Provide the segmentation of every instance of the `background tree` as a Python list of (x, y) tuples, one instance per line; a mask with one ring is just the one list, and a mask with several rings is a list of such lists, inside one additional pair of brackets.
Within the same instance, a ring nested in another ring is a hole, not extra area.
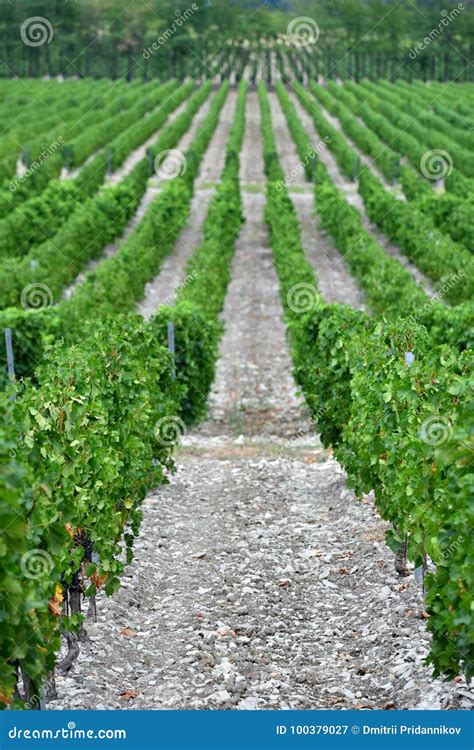
[[(316, 48), (302, 53), (293, 48), (292, 53), (300, 56), (301, 65), (333, 77), (380, 77), (395, 76), (447, 79), (473, 80), (472, 57), (474, 42), (474, 8), (466, 2), (462, 13), (443, 28), (439, 36), (413, 59), (409, 51), (438, 27), (444, 15), (458, 6), (455, 2), (446, 5), (438, 0), (420, 0), (404, 4), (393, 0), (271, 0), (263, 8), (258, 0), (197, 0), (198, 9), (189, 14), (185, 22), (177, 23), (183, 12), (192, 9), (192, 2), (179, 11), (171, 0), (17, 0), (2, 0), (0, 7), (0, 29), (2, 33), (0, 75), (8, 76), (66, 75), (124, 77), (128, 79), (194, 75), (198, 78), (226, 72), (231, 62), (243, 64), (251, 48), (268, 57), (268, 48), (296, 16), (311, 16), (318, 24), (321, 34)], [(55, 31), (49, 44), (30, 46), (21, 40), (20, 29), (25, 20), (37, 16), (45, 17)], [(157, 40), (166, 34), (166, 43), (156, 45)], [(153, 54), (143, 53), (154, 45)]]

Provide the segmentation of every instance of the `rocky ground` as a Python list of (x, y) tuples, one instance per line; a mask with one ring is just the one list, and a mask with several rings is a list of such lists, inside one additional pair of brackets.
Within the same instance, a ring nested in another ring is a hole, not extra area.
[[(263, 194), (244, 191), (245, 224), (236, 248), (232, 278), (223, 314), (225, 328), (207, 422), (184, 437), (176, 458), (177, 470), (168, 484), (149, 494), (144, 506), (144, 519), (135, 550), (135, 560), (125, 571), (121, 590), (111, 599), (99, 596), (97, 622), (87, 621), (88, 639), (70, 673), (58, 679), (58, 697), (50, 709), (357, 709), (472, 708), (472, 696), (462, 681), (446, 683), (433, 679), (423, 661), (429, 646), (420, 588), (412, 576), (402, 579), (395, 574), (393, 556), (384, 542), (385, 527), (368, 496), (358, 501), (347, 486), (344, 472), (314, 434), (292, 378), (277, 283), (263, 217)], [(242, 157), (241, 183), (264, 183), (257, 98), (253, 92), (249, 97), (248, 122)]]
[(338, 464), (312, 439), (261, 439), (224, 436), (203, 439), (191, 434), (177, 456), (178, 471), (169, 485), (148, 496), (144, 510), (144, 523), (136, 545), (135, 562), (127, 568), (121, 591), (111, 599), (99, 598), (97, 622), (86, 625), (90, 637), (68, 677), (58, 679), (59, 698), (49, 708), (197, 709), (214, 708), (264, 709), (367, 708), (402, 709), (472, 707), (472, 699), (463, 683), (446, 685), (432, 678), (423, 663), (429, 644), (420, 589), (412, 577), (402, 580), (394, 573), (393, 558), (384, 541), (384, 526), (368, 497), (358, 502), (345, 484), (345, 476)]

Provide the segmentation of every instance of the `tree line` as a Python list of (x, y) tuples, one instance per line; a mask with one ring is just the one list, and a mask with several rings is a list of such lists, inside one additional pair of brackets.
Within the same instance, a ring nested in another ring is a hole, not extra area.
[[(388, 0), (269, 0), (264, 4), (250, 0), (187, 0), (179, 8), (170, 0), (19, 0), (3, 0), (0, 9), (0, 73), (1, 77), (51, 75), (141, 78), (179, 76), (212, 77), (230, 69), (242, 51), (262, 52), (279, 45), (285, 54), (303, 54), (322, 75), (336, 78), (391, 77), (473, 80), (472, 62), (474, 49), (474, 9), (470, 0), (449, 5), (430, 0), (402, 4)], [(284, 38), (290, 21), (300, 17), (313, 19), (317, 26), (317, 37), (308, 44), (288, 45)]]

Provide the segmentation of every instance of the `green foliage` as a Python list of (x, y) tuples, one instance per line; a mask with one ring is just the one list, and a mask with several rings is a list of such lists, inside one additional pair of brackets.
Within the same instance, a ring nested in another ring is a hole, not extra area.
[(427, 554), (436, 565), (436, 573), (428, 575), (426, 604), (430, 618), (427, 624), (433, 635), (428, 661), (433, 665), (435, 674), (451, 676), (463, 671), (468, 678), (472, 676), (473, 650), (472, 588), (473, 582), (472, 535), (473, 512), (472, 499), (472, 404), (474, 396), (471, 355), (458, 353), (448, 347), (433, 347), (429, 334), (423, 327), (402, 320), (389, 324), (373, 321), (347, 307), (333, 305), (319, 308), (300, 323), (306, 328), (307, 346), (294, 352), (297, 379), (302, 387), (324, 444), (333, 446), (337, 458), (347, 471), (350, 482), (359, 495), (374, 489), (378, 509), (383, 518), (391, 522), (401, 536), (407, 536), (409, 558), (419, 566)]
[[(40, 364), (44, 355), (45, 346), (52, 340), (48, 334), (51, 323), (51, 317), (47, 311), (26, 311), (14, 308), (10, 308), (0, 312), (0, 330), (3, 336), (5, 329), (10, 328), (12, 333), (12, 344), (15, 361), (15, 375), (17, 380), (30, 376), (36, 366)], [(6, 349), (3, 339), (0, 346), (0, 391), (4, 390), (8, 384), (7, 369)]]
[(408, 202), (399, 201), (384, 189), (378, 179), (366, 169), (360, 176), (359, 187), (368, 215), (402, 250), (428, 276), (443, 285), (453, 277), (456, 281), (444, 293), (445, 298), (455, 304), (462, 301), (472, 300), (474, 296), (474, 276), (470, 273), (459, 274), (460, 270), (469, 269), (471, 258), (469, 251), (451, 240), (438, 230), (430, 219)]
[[(75, 180), (78, 188), (85, 197), (94, 193), (104, 179), (110, 166), (114, 171), (119, 168), (129, 154), (164, 125), (168, 117), (193, 91), (196, 83), (189, 81), (177, 88), (174, 80), (168, 83), (156, 89), (153, 95), (138, 100), (136, 105), (130, 113), (120, 121), (121, 127), (115, 127), (107, 136), (105, 130), (101, 138), (107, 143), (107, 147), (99, 152), (95, 158), (83, 167)], [(95, 149), (95, 140), (89, 140), (88, 153), (93, 153)], [(202, 101), (201, 97), (207, 89), (203, 87), (198, 95), (198, 101)], [(147, 112), (147, 108), (158, 105), (157, 109)], [(116, 133), (115, 137), (110, 141), (110, 136)], [(195, 100), (192, 96), (190, 102)]]
[[(347, 83), (349, 90), (357, 96), (366, 96), (365, 88), (370, 91), (370, 108), (378, 113), (397, 130), (394, 142), (390, 141), (393, 148), (398, 150), (410, 159), (416, 169), (421, 170), (422, 156), (430, 149), (439, 149), (441, 143), (443, 151), (447, 152), (457, 168), (468, 178), (474, 178), (474, 158), (469, 150), (469, 137), (466, 141), (466, 145), (462, 145), (452, 137), (457, 131), (453, 130), (453, 126), (432, 114), (426, 113), (424, 117), (419, 115), (426, 105), (407, 104), (407, 96), (399, 96), (386, 88), (381, 90), (372, 83), (365, 83), (364, 86), (352, 83)], [(415, 109), (417, 113), (415, 117), (411, 114), (407, 114), (403, 109), (410, 108)]]
[(177, 381), (183, 388), (180, 398), (179, 413), (187, 425), (196, 423), (205, 416), (207, 396), (214, 380), (218, 344), (221, 332), (221, 326), (201, 312), (197, 305), (192, 305), (183, 301), (174, 307), (162, 307), (150, 321), (150, 325), (158, 340), (164, 344), (167, 342), (168, 330), (168, 323), (173, 321), (175, 342), (175, 368)]
[[(20, 441), (21, 419), (17, 406), (4, 393), (0, 393), (1, 424), (0, 429), (0, 486), (2, 501), (0, 508), (0, 523), (2, 530), (0, 541), (0, 612), (2, 624), (0, 642), (0, 705), (12, 701), (16, 683), (16, 672), (15, 661), (19, 661), (34, 679), (53, 666), (49, 650), (59, 648), (59, 638), (54, 636), (54, 626), (48, 611), (48, 602), (53, 596), (58, 576), (51, 573), (46, 555), (48, 526), (35, 528), (30, 524), (28, 515), (34, 507), (33, 471), (27, 460), (27, 451)], [(45, 563), (45, 570), (51, 574), (35, 578), (25, 575), (24, 570), (29, 571), (28, 558), (23, 557), (32, 549), (41, 550), (40, 554), (36, 556), (37, 564)]]
[[(134, 87), (128, 97), (128, 102), (122, 95), (120, 99), (122, 110), (117, 112), (115, 101), (96, 122), (87, 127), (81, 121), (81, 129), (74, 138), (69, 141), (66, 147), (71, 155), (71, 166), (79, 166), (94, 152), (106, 145), (106, 153), (112, 152), (114, 160), (113, 165), (115, 169), (121, 162), (121, 153), (125, 147), (127, 154), (149, 137), (165, 120), (168, 112), (175, 108), (180, 100), (180, 95), (175, 101), (175, 96), (178, 85), (175, 80), (171, 80), (160, 86), (148, 87)], [(192, 89), (194, 83), (188, 82), (183, 88), (186, 94)]]
[(436, 226), (442, 231), (449, 234), (452, 239), (462, 245), (473, 254), (474, 252), (474, 194), (466, 198), (449, 193), (441, 194), (436, 194), (432, 192), (426, 193), (416, 202), (416, 207), (431, 219)]
[(450, 174), (446, 176), (445, 183), (445, 187), (447, 192), (464, 197), (468, 197), (469, 195), (474, 194), (474, 179), (469, 179), (463, 176), (458, 169), (454, 168)]
[[(111, 0), (105, 3), (94, 0), (86, 0), (64, 7), (60, 4), (49, 10), (56, 33), (47, 51), (33, 51), (23, 44), (17, 32), (24, 19), (44, 10), (37, 0), (22, 0), (21, 6), (11, 2), (2, 5), (0, 19), (6, 41), (2, 56), (10, 61), (4, 74), (27, 76), (70, 74), (70, 60), (74, 61), (73, 72), (83, 76), (136, 77), (211, 76), (216, 72), (228, 77), (233, 72), (238, 76), (242, 74), (241, 58), (253, 50), (262, 54), (259, 63), (275, 50), (288, 59), (301, 58), (300, 66), (317, 67), (325, 78), (353, 76), (359, 80), (366, 76), (376, 78), (397, 77), (446, 80), (471, 79), (467, 63), (472, 35), (472, 8), (464, 7), (462, 15), (449, 30), (441, 27), (443, 5), (439, 2), (390, 3), (388, 12), (385, 0), (353, 0), (348, 3), (335, 3), (331, 0), (273, 0), (263, 5), (253, 0), (238, 2), (218, 0), (187, 8), (188, 15), (181, 14), (170, 0), (155, 0), (149, 3), (128, 5), (122, 0)], [(322, 33), (313, 54), (285, 46), (283, 37), (291, 20), (301, 16), (316, 19)], [(412, 52), (430, 29), (443, 31), (431, 36), (431, 42), (419, 55)], [(97, 34), (97, 29), (105, 29), (106, 33)]]
[[(59, 645), (59, 632), (73, 625), (61, 607), (62, 595), (77, 573), (84, 591), (90, 586), (89, 576), (93, 574), (94, 586), (103, 585), (107, 594), (116, 590), (123, 564), (120, 544), (127, 526), (126, 542), (129, 549), (140, 524), (140, 506), (148, 489), (165, 480), (165, 471), (171, 468), (172, 443), (160, 441), (155, 426), (162, 420), (173, 419), (177, 412), (180, 388), (172, 379), (170, 354), (159, 344), (154, 331), (137, 316), (115, 317), (85, 329), (83, 342), (66, 349), (60, 342), (51, 350), (48, 362), (37, 370), (39, 385), (24, 384), (13, 403), (1, 395), (2, 423), (0, 446), (2, 461), (2, 504), (0, 510), (3, 531), (0, 542), (0, 610), (2, 616), (0, 690), (2, 703), (11, 699), (16, 677), (16, 664), (39, 686), (54, 662)], [(90, 566), (90, 544), (99, 562)]]
[(226, 149), (226, 157), (221, 179), (211, 200), (203, 228), (204, 240), (195, 250), (186, 267), (185, 279), (178, 293), (175, 308), (161, 308), (151, 323), (160, 330), (161, 340), (165, 338), (168, 322), (173, 321), (175, 326), (176, 372), (178, 381), (184, 385), (185, 391), (181, 403), (181, 413), (185, 421), (190, 424), (196, 422), (205, 415), (208, 394), (214, 379), (219, 340), (222, 333), (222, 325), (219, 319), (230, 279), (231, 265), (236, 241), (243, 221), (239, 183), (239, 154), (244, 134), (247, 85), (241, 82), (238, 93), (234, 122), (230, 132)]
[[(117, 169), (129, 153), (161, 126), (170, 112), (187, 96), (194, 86), (191, 81), (178, 88), (176, 81), (170, 81), (161, 87), (157, 87), (146, 96), (146, 87), (130, 86), (128, 96), (123, 96), (119, 87), (111, 104), (99, 114), (91, 104), (82, 118), (76, 111), (77, 123), (70, 123), (66, 129), (63, 122), (58, 131), (41, 135), (41, 153), (35, 155), (33, 145), (28, 145), (26, 149), (35, 165), (30, 174), (21, 181), (17, 178), (9, 182), (0, 193), (0, 217), (14, 210), (0, 226), (0, 255), (17, 254), (23, 256), (30, 246), (52, 236), (67, 214), (74, 209), (77, 201), (93, 194), (102, 183), (106, 175), (111, 154), (113, 168)], [(84, 167), (67, 190), (67, 185), (56, 180), (64, 164), (71, 166), (81, 164), (105, 143), (109, 145)], [(48, 156), (45, 144), (62, 144), (60, 150)], [(127, 103), (136, 105), (123, 113), (118, 112), (117, 107), (126, 107)], [(162, 101), (162, 106), (145, 116), (148, 108), (154, 107)], [(78, 149), (73, 136), (78, 133), (81, 145)]]
[(346, 139), (338, 130), (331, 125), (321, 112), (316, 101), (299, 83), (295, 83), (294, 88), (297, 96), (301, 103), (312, 117), (317, 131), (319, 135), (329, 146), (342, 170), (350, 179), (354, 179), (358, 163), (358, 155), (352, 148), (348, 146)]
[[(362, 84), (369, 92), (381, 97), (384, 109), (380, 110), (391, 118), (393, 114), (393, 108), (397, 109), (400, 119), (410, 115), (410, 131), (422, 144), (428, 136), (432, 147), (436, 138), (439, 142), (444, 137), (443, 146), (449, 151), (454, 150), (452, 155), (467, 156), (465, 149), (469, 149), (473, 143), (470, 135), (460, 125), (459, 120), (453, 121), (437, 114), (432, 111), (434, 97), (428, 88), (411, 90), (409, 97), (405, 91), (401, 91), (388, 82), (376, 86), (373, 82), (366, 82)], [(409, 122), (404, 119), (400, 122)], [(461, 165), (463, 169), (467, 165)], [(445, 115), (447, 110), (443, 110)], [(468, 169), (472, 170), (472, 166)]]
[(291, 134), (298, 151), (301, 161), (304, 166), (307, 179), (313, 179), (316, 167), (316, 156), (315, 149), (308, 134), (295, 114), (293, 105), (285, 88), (279, 80), (276, 84), (276, 90), (281, 107), (286, 117)]
[[(312, 81), (311, 90), (315, 96), (340, 122), (343, 130), (356, 144), (361, 150), (370, 156), (390, 183), (396, 180), (400, 171), (400, 157), (368, 128), (361, 124), (353, 113), (358, 111), (358, 101), (354, 100), (354, 110), (350, 109), (337, 99), (336, 91), (340, 88), (333, 83), (329, 83), (327, 91)], [(329, 91), (336, 94), (333, 97)]]
[(394, 120), (385, 116), (377, 107), (375, 103), (375, 95), (362, 91), (354, 83), (346, 82), (343, 88), (332, 88), (332, 92), (353, 112), (356, 112), (358, 117), (362, 119), (369, 128), (384, 142), (390, 144), (391, 149), (408, 158), (417, 170), (428, 147), (419, 142), (411, 133), (411, 128), (403, 127), (398, 127)]
[[(231, 133), (222, 186), (217, 190), (206, 221), (205, 240), (197, 255), (203, 265), (219, 251), (219, 264), (188, 292), (191, 302), (183, 298), (174, 309), (162, 309), (149, 325), (136, 316), (116, 316), (118, 310), (130, 308), (143, 291), (144, 282), (175, 238), (188, 213), (194, 176), (215, 128), (228, 91), (227, 85), (217, 96), (191, 147), (189, 174), (168, 184), (124, 248), (110, 277), (101, 268), (83, 284), (83, 297), (70, 306), (27, 316), (25, 320), (60, 326), (67, 338), (67, 348), (61, 340), (47, 352), (47, 360), (35, 370), (37, 385), (20, 385), (15, 403), (16, 439), (31, 474), (33, 509), (29, 511), (24, 549), (33, 546), (29, 534), (41, 530), (42, 537), (33, 541), (52, 560), (47, 583), (37, 588), (38, 625), (32, 642), (33, 655), (16, 654), (22, 669), (38, 686), (54, 663), (59, 631), (75, 624), (62, 613), (57, 581), (64, 590), (78, 575), (84, 592), (90, 595), (102, 584), (109, 595), (116, 590), (123, 567), (120, 542), (124, 538), (129, 552), (140, 521), (140, 506), (147, 489), (165, 480), (165, 471), (171, 468), (171, 442), (161, 440), (155, 426), (163, 420), (179, 420), (180, 413), (190, 422), (201, 417), (214, 372), (220, 326), (214, 319), (222, 306), (229, 275), (230, 252), (242, 220), (238, 184), (238, 155), (243, 135), (246, 87), (241, 90), (235, 127)], [(11, 663), (13, 627), (1, 647), (6, 662), (0, 685), (3, 703), (11, 699), (17, 668)], [(177, 379), (173, 380), (171, 356), (164, 347), (170, 317), (175, 325)], [(31, 626), (31, 613), (20, 598), (26, 633)], [(95, 304), (93, 319), (80, 314), (82, 304)], [(99, 561), (91, 565), (90, 544)], [(136, 277), (125, 272), (139, 267)], [(229, 223), (236, 229), (229, 234)], [(5, 437), (6, 451), (10, 444)]]
[(281, 185), (284, 181), (284, 174), (279, 161), (276, 145), (275, 137), (272, 129), (271, 112), (264, 82), (260, 82), (258, 89), (261, 117), (261, 126), (263, 138), (263, 146), (265, 174), (270, 182), (277, 182)]
[(474, 416), (472, 363), (466, 356), (466, 375), (456, 375), (450, 383), (446, 378), (445, 387), (457, 402), (454, 407), (455, 415), (452, 424), (452, 438), (435, 447), (435, 462), (443, 479), (435, 488), (432, 524), (435, 536), (430, 541), (443, 565), (438, 563), (435, 573), (427, 577), (427, 602), (431, 616), (428, 622), (428, 629), (436, 635), (429, 659), (438, 674), (456, 675), (460, 657), (467, 673), (472, 676), (472, 624), (473, 610), (472, 593), (474, 589), (474, 564), (472, 536), (474, 525), (474, 511), (472, 499), (474, 495), (472, 456), (473, 452)]
[[(432, 299), (420, 288), (407, 269), (384, 251), (366, 230), (356, 209), (348, 204), (341, 191), (334, 187), (323, 164), (319, 161), (315, 172), (317, 209), (322, 227), (332, 235), (337, 246), (360, 285), (373, 311), (391, 318), (407, 317), (415, 323), (426, 325), (435, 343), (448, 343), (462, 350), (471, 346), (474, 341), (472, 302), (468, 301), (452, 310), (443, 303), (443, 299), (459, 302), (464, 296), (468, 297), (473, 278), (470, 269), (470, 260), (466, 251), (445, 239), (438, 233), (434, 240), (440, 244), (433, 256), (423, 248), (420, 233), (411, 231), (405, 217), (401, 219), (396, 211), (407, 211), (415, 222), (419, 211), (395, 199), (366, 168), (359, 174), (359, 189), (364, 199), (367, 212), (387, 233), (394, 232), (394, 239), (402, 242), (403, 237), (410, 236), (412, 245), (418, 240), (423, 249), (418, 252), (414, 249), (413, 256), (426, 269), (430, 268), (439, 277), (438, 296)], [(313, 112), (311, 98), (302, 87), (298, 87), (298, 96), (308, 111)], [(285, 108), (292, 132), (301, 127), (295, 111)], [(430, 237), (434, 229), (431, 220), (425, 219), (424, 229)], [(452, 254), (442, 254), (448, 245)], [(452, 270), (451, 274), (446, 273), (447, 264)], [(423, 225), (423, 216), (419, 219)]]
[[(268, 181), (266, 217), (270, 227), (275, 267), (279, 275), (282, 300), (288, 325), (297, 381), (301, 386), (324, 444), (333, 446), (335, 454), (348, 473), (349, 481), (359, 495), (373, 489), (380, 514), (408, 539), (408, 557), (419, 566), (427, 554), (436, 565), (436, 573), (428, 576), (426, 601), (433, 638), (429, 658), (435, 673), (453, 676), (463, 671), (469, 679), (473, 675), (474, 650), (472, 533), (473, 512), (472, 499), (472, 405), (474, 397), (471, 354), (434, 344), (433, 333), (413, 319), (399, 318), (406, 300), (404, 285), (412, 292), (413, 282), (402, 267), (388, 259), (387, 277), (379, 246), (363, 230), (358, 213), (346, 203), (322, 170), (318, 170), (317, 187), (318, 208), (323, 221), (370, 294), (370, 301), (377, 301), (376, 287), (379, 282), (388, 304), (396, 314), (397, 304), (395, 294), (400, 283), (401, 304), (395, 320), (374, 319), (343, 305), (325, 305), (313, 286), (312, 302), (303, 311), (290, 303), (291, 284), (297, 282), (309, 287), (316, 282), (305, 258), (295, 214), (284, 185)], [(434, 328), (442, 318), (447, 321), (441, 304), (427, 300), (427, 309), (420, 308), (417, 314), (430, 318)], [(269, 128), (266, 94), (262, 88), (263, 117), (262, 128)], [(273, 141), (263, 139), (269, 154), (275, 154)], [(268, 174), (279, 174), (270, 157)], [(390, 281), (398, 265), (401, 275)], [(420, 290), (418, 304), (427, 299)], [(393, 543), (393, 533), (386, 540)]]
[(145, 190), (148, 176), (147, 166), (144, 162), (136, 167), (120, 184), (103, 190), (83, 203), (77, 202), (74, 196), (74, 209), (70, 216), (52, 237), (36, 247), (25, 258), (5, 260), (0, 268), (0, 293), (3, 303), (7, 306), (20, 306), (22, 302), (22, 291), (30, 285), (46, 284), (53, 299), (57, 301), (67, 284), (72, 283), (79, 272), (84, 268), (88, 261), (99, 256), (105, 245), (120, 236), (128, 222), (135, 214)]
[[(460, 270), (469, 268), (471, 258), (465, 248), (453, 242), (439, 231), (431, 217), (421, 212), (411, 203), (401, 201), (384, 188), (380, 181), (365, 167), (359, 173), (359, 191), (363, 199), (368, 215), (401, 249), (428, 276), (438, 282), (446, 300), (456, 303), (472, 299), (474, 292), (474, 277), (468, 271), (460, 274)], [(319, 113), (308, 95), (301, 86), (295, 83), (295, 90), (302, 103), (313, 117), (319, 133), (326, 132), (331, 127), (323, 116)], [(336, 139), (330, 135), (329, 147), (334, 153), (339, 164), (346, 175), (352, 176), (349, 153), (356, 158), (355, 152)], [(377, 143), (363, 133), (366, 129), (358, 127), (350, 133), (363, 149), (372, 155), (377, 154)], [(321, 88), (313, 84), (312, 92), (328, 105), (343, 119), (345, 130), (352, 117), (351, 113), (346, 117), (344, 110), (340, 111), (329, 93), (321, 93)], [(402, 172), (410, 190), (414, 192), (414, 179), (410, 170), (404, 168)], [(380, 163), (388, 169), (394, 158), (388, 153)], [(387, 264), (391, 265), (397, 276), (406, 272), (387, 259)], [(347, 221), (343, 223), (339, 230), (336, 221), (333, 225), (336, 231), (346, 232)], [(345, 98), (357, 112), (355, 97), (350, 96)], [(418, 306), (420, 294), (413, 297), (409, 306)], [(360, 260), (360, 251), (356, 243), (350, 243)], [(364, 231), (366, 245), (369, 235)], [(331, 91), (340, 90), (333, 85)], [(416, 192), (422, 189), (417, 185)]]
[[(114, 257), (102, 261), (95, 272), (91, 272), (69, 300), (63, 300), (55, 306), (36, 311), (14, 311), (10, 308), (0, 312), (0, 325), (13, 328), (15, 364), (19, 376), (32, 375), (50, 340), (63, 336), (71, 343), (81, 335), (83, 323), (91, 314), (96, 318), (109, 313), (130, 311), (142, 295), (145, 284), (155, 273), (158, 265), (172, 247), (187, 217), (192, 193), (192, 183), (200, 160), (217, 124), (217, 109), (222, 107), (228, 87), (224, 87), (215, 98), (216, 103), (200, 129), (185, 175), (167, 184), (147, 212), (145, 217)], [(33, 275), (26, 269), (21, 284), (28, 280), (32, 283), (41, 281), (49, 285), (54, 299), (66, 283), (70, 282), (89, 258), (98, 255), (105, 242), (117, 236), (135, 209), (145, 188), (148, 174), (147, 162), (144, 158), (122, 183), (99, 194), (65, 224), (62, 231), (63, 252), (70, 260), (69, 265), (60, 265), (54, 244), (43, 247), (42, 262), (35, 267)], [(191, 97), (185, 111), (162, 131), (152, 150), (154, 155), (173, 146), (188, 128), (196, 112), (210, 93), (210, 84), (205, 84)], [(8, 274), (4, 268), (4, 274), (0, 274), (0, 285), (6, 296), (15, 293), (14, 302), (18, 304), (20, 291), (12, 273)], [(2, 370), (0, 385), (6, 381), (6, 372)], [(40, 316), (37, 321), (31, 316)]]
[(22, 256), (28, 253), (31, 246), (52, 236), (71, 211), (78, 199), (79, 194), (72, 181), (59, 182), (54, 180), (40, 196), (32, 198), (0, 221), (0, 256)]
[[(53, 179), (58, 178), (63, 166), (67, 165), (80, 164), (98, 148), (97, 140), (94, 136), (98, 128), (106, 131), (105, 142), (125, 127), (132, 124), (143, 111), (144, 103), (149, 100), (143, 95), (147, 87), (129, 86), (125, 94), (123, 85), (105, 92), (100, 89), (98, 93), (93, 85), (89, 91), (86, 83), (84, 89), (88, 98), (81, 109), (73, 108), (70, 117), (61, 118), (61, 107), (55, 112), (49, 108), (49, 114), (53, 116), (53, 123), (50, 118), (33, 130), (21, 130), (21, 137), (10, 146), (16, 150), (22, 144), (25, 166), (29, 167), (24, 177), (12, 177), (0, 187), (0, 217), (6, 216), (8, 212), (39, 195)], [(94, 191), (104, 179), (106, 164), (106, 154), (102, 156), (103, 166), (101, 171), (96, 161), (94, 172), (88, 169), (86, 173), (91, 179), (91, 187)], [(162, 88), (156, 88), (151, 99), (157, 102), (176, 86), (176, 82), (171, 81)], [(79, 136), (82, 143), (81, 151), (74, 157), (75, 138)], [(120, 114), (120, 108), (125, 108), (137, 103), (137, 108), (131, 113)], [(102, 106), (109, 92), (113, 92), (111, 101), (107, 107)], [(76, 180), (75, 187), (80, 188), (85, 186), (84, 181)], [(35, 137), (29, 141), (26, 136), (31, 132), (35, 133)]]
[(410, 201), (423, 197), (433, 195), (433, 191), (428, 181), (424, 179), (413, 169), (407, 166), (404, 166), (401, 171), (400, 178), (400, 183), (406, 198)]

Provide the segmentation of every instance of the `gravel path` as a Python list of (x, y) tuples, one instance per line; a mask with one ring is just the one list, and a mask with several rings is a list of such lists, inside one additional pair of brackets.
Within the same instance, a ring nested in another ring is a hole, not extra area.
[[(290, 357), (286, 347), (278, 280), (274, 267), (268, 232), (264, 219), (265, 197), (262, 193), (243, 192), (244, 224), (236, 244), (232, 273), (223, 313), (225, 333), (222, 341), (215, 384), (209, 401), (210, 421), (201, 426), (200, 433), (206, 435), (227, 432), (250, 435), (276, 434), (292, 437), (301, 429), (303, 405), (297, 398)], [(260, 134), (260, 114), (257, 93), (250, 93), (248, 97), (247, 123), (242, 152), (240, 176), (242, 182), (246, 182), (251, 174), (251, 182), (264, 184), (264, 170)]]
[(62, 181), (73, 179), (77, 178), (81, 171), (93, 161), (99, 154), (103, 150), (100, 148), (95, 151), (81, 164), (74, 168), (70, 170), (66, 167), (62, 167), (59, 178)]
[[(225, 334), (222, 340), (216, 379), (209, 403), (210, 419), (200, 429), (201, 435), (232, 434), (259, 435), (276, 434), (289, 437), (296, 436), (301, 428), (303, 405), (297, 398), (290, 357), (285, 344), (285, 332), (279, 295), (279, 284), (273, 265), (267, 230), (263, 220), (265, 198), (261, 194), (243, 193), (243, 212), (246, 220), (236, 245), (232, 274), (223, 313)], [(257, 160), (254, 152), (252, 159)]]
[(218, 183), (225, 161), (225, 149), (230, 129), (233, 123), (236, 101), (236, 91), (230, 92), (220, 116), (218, 125), (203, 159), (198, 177), (198, 184), (194, 194), (187, 223), (176, 244), (173, 251), (164, 261), (156, 277), (146, 285), (144, 296), (136, 310), (148, 320), (161, 305), (173, 305), (177, 290), (186, 281), (185, 274), (186, 265), (193, 251), (203, 241), (203, 225), (212, 196), (215, 188), (201, 187), (207, 183)]
[[(341, 255), (325, 233), (319, 229), (315, 203), (314, 184), (306, 179), (305, 174), (299, 167), (301, 161), (290, 133), (285, 116), (281, 108), (276, 94), (269, 94), (272, 117), (272, 123), (279, 157), (283, 167), (293, 203), (296, 209), (302, 230), (302, 241), (307, 257), (317, 274), (319, 291), (328, 303), (345, 303), (359, 309), (363, 309), (363, 295)], [(298, 174), (299, 184), (295, 185), (288, 176)], [(299, 192), (300, 188), (307, 188), (310, 192)], [(318, 141), (314, 140), (312, 145), (317, 146)]]
[[(87, 624), (89, 638), (68, 677), (57, 678), (58, 699), (50, 703), (50, 709), (224, 709), (407, 708), (472, 707), (472, 699), (464, 684), (433, 681), (422, 663), (428, 644), (420, 592), (412, 577), (400, 579), (394, 574), (393, 557), (384, 543), (384, 526), (368, 497), (359, 502), (345, 486), (345, 473), (311, 433), (301, 401), (296, 396), (267, 236), (261, 195), (243, 194), (247, 222), (236, 249), (233, 276), (224, 311), (225, 334), (207, 424), (184, 437), (176, 458), (178, 469), (168, 485), (149, 494), (144, 506), (144, 521), (135, 549), (135, 561), (126, 569), (121, 590), (112, 598), (98, 597), (98, 622)], [(242, 160), (242, 179), (252, 171), (253, 179), (263, 180), (262, 155), (254, 139), (258, 138), (258, 111), (253, 93), (249, 100), (249, 119)]]
[[(306, 176), (304, 163), (300, 158), (287, 124), (286, 118), (280, 106), (277, 94), (273, 92), (268, 92), (268, 98), (271, 112), (272, 124), (272, 128), (275, 138), (279, 158), (285, 177), (285, 184), (289, 191), (296, 193), (300, 191), (305, 191), (314, 193), (314, 188), (312, 183)], [(313, 142), (315, 149), (317, 145)]]
[(397, 245), (390, 241), (386, 235), (379, 231), (376, 225), (370, 221), (368, 217), (365, 215), (362, 217), (364, 226), (374, 237), (377, 241), (379, 245), (383, 247), (386, 253), (400, 262), (409, 272), (415, 280), (423, 289), (426, 294), (431, 298), (439, 298), (439, 295), (430, 280), (409, 260), (401, 252)]
[(383, 540), (384, 527), (368, 500), (358, 503), (344, 486), (344, 475), (336, 463), (318, 452), (299, 450), (297, 457), (274, 458), (271, 447), (251, 442), (241, 445), (221, 440), (183, 449), (178, 458), (180, 468), (169, 486), (149, 496), (134, 563), (128, 567), (120, 590), (110, 601), (100, 597), (98, 623), (87, 625), (90, 638), (69, 676), (58, 680), (59, 699), (49, 708), (104, 709), (265, 709), (370, 708), (391, 709), (473, 707), (465, 685), (432, 680), (422, 662), (428, 643), (419, 590), (411, 578), (402, 582), (393, 572), (393, 560)]
[(258, 96), (256, 92), (249, 92), (247, 99), (246, 122), (246, 129), (244, 137), (243, 150), (240, 175), (243, 185), (254, 184), (264, 186), (265, 182), (263, 170), (262, 141), (259, 104)]
[[(358, 210), (365, 228), (383, 248), (386, 253), (400, 262), (420, 285), (428, 296), (433, 297), (437, 296), (436, 292), (428, 278), (411, 262), (403, 255), (398, 246), (393, 243), (370, 221), (365, 212), (365, 207), (361, 196), (358, 191), (357, 183), (351, 181), (343, 175), (334, 157), (328, 148), (320, 152), (319, 157), (326, 167), (330, 176), (334, 183), (344, 194), (348, 202)], [(291, 97), (294, 107), (306, 130), (313, 135), (316, 143), (321, 140), (315, 128), (314, 121), (300, 103), (294, 93), (290, 92)]]

